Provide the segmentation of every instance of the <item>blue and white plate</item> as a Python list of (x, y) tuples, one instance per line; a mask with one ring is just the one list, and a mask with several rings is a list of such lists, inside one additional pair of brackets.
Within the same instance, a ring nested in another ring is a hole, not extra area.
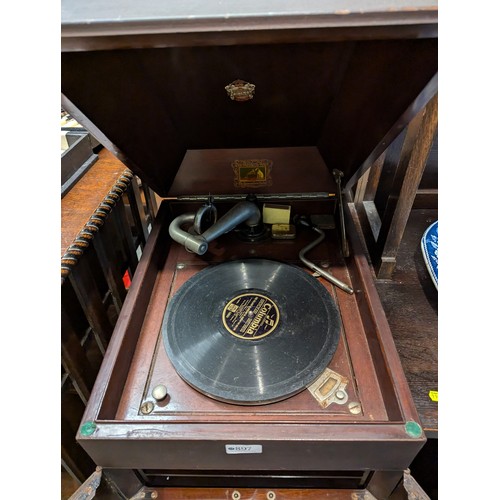
[(438, 221), (436, 221), (428, 227), (421, 240), (421, 247), (425, 263), (436, 289), (438, 289)]

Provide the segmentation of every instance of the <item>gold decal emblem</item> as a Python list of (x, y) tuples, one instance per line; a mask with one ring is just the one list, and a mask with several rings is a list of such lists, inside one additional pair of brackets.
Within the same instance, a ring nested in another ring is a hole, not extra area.
[(272, 186), (271, 172), (273, 164), (271, 160), (263, 159), (250, 159), (248, 160), (234, 160), (231, 164), (234, 174), (234, 186), (240, 188), (254, 188)]
[(245, 81), (241, 80), (235, 80), (230, 84), (225, 87), (226, 91), (231, 100), (242, 102), (247, 101), (253, 99), (255, 90), (255, 85)]

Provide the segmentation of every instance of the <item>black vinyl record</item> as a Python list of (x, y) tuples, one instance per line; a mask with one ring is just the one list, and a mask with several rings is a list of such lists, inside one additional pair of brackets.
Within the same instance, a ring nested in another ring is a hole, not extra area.
[(340, 332), (340, 316), (337, 306), (326, 289), (311, 276), (298, 267), (269, 260), (257, 259), (230, 262), (208, 267), (184, 283), (169, 302), (162, 325), (163, 340), (168, 356), (180, 377), (203, 394), (224, 402), (246, 405), (256, 405), (276, 402), (298, 393), (317, 378), (329, 364), (338, 345)]

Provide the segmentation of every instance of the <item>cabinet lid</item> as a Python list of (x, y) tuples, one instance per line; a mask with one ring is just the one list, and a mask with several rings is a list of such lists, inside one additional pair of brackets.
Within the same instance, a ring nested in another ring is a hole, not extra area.
[(307, 2), (301, 0), (231, 0), (177, 1), (151, 0), (147, 2), (139, 2), (132, 0), (90, 0), (83, 2), (76, 0), (62, 0), (61, 9), (63, 50), (69, 48), (71, 39), (82, 37), (86, 39), (109, 36), (138, 35), (168, 33), (172, 34), (255, 30), (270, 29), (276, 30), (313, 28), (400, 25), (433, 25), (436, 29), (438, 2), (434, 0), (311, 0)]
[(81, 2), (62, 0), (61, 72), (62, 106), (161, 196), (166, 196), (187, 151), (209, 149), (317, 147), (328, 169), (342, 169), (347, 180), (357, 175), (375, 159), (437, 91), (437, 4), (423, 0), (404, 2), (317, 0), (309, 2), (271, 0), (265, 2), (233, 1), (178, 2), (117, 0)]

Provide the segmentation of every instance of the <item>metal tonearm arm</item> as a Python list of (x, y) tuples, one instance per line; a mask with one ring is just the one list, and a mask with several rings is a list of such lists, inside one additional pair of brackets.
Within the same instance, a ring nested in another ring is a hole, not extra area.
[(237, 204), (228, 212), (210, 227), (201, 234), (191, 234), (182, 229), (181, 226), (188, 223), (195, 224), (196, 213), (189, 213), (178, 216), (171, 223), (169, 227), (169, 233), (173, 240), (183, 245), (186, 249), (199, 255), (203, 255), (208, 249), (208, 245), (211, 241), (235, 228), (235, 227), (244, 222), (251, 227), (256, 225), (260, 222), (261, 214), (258, 206), (254, 203), (247, 201), (242, 201)]

